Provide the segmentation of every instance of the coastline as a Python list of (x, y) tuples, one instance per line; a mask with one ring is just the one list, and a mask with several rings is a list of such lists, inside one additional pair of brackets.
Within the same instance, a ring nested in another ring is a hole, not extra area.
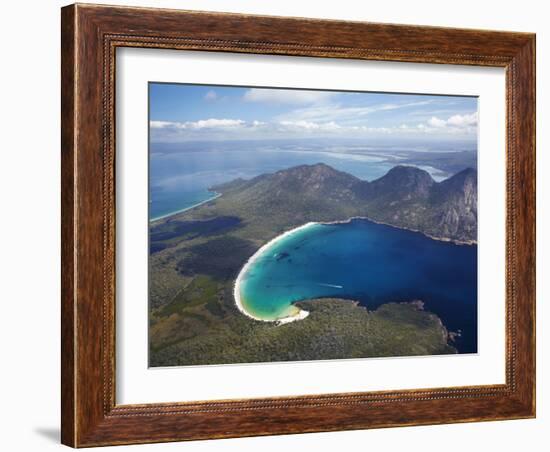
[(268, 320), (257, 317), (247, 312), (242, 303), (240, 292), (241, 281), (243, 276), (262, 253), (274, 244), (281, 240), (298, 231), (314, 225), (348, 224), (355, 220), (365, 220), (373, 223), (413, 232), (419, 233), (430, 239), (451, 243), (461, 246), (468, 245), (477, 245), (477, 241), (462, 241), (432, 236), (419, 230), (397, 226), (388, 223), (377, 221), (365, 216), (354, 216), (346, 220), (309, 222), (295, 228), (289, 230), (275, 237), (260, 247), (247, 261), (240, 271), (235, 281), (233, 292), (235, 303), (240, 313), (254, 320), (266, 322), (274, 322), (279, 324), (283, 324), (304, 319), (309, 315), (309, 311), (304, 310), (297, 307), (298, 311), (295, 315), (273, 320)]
[(247, 261), (240, 271), (235, 281), (233, 292), (235, 303), (239, 312), (254, 320), (266, 322), (275, 322), (279, 324), (289, 323), (293, 321), (305, 319), (309, 315), (309, 311), (306, 311), (297, 307), (298, 311), (295, 315), (290, 316), (279, 319), (270, 320), (264, 319), (254, 316), (245, 310), (241, 300), (240, 291), (241, 280), (243, 276), (262, 253), (275, 243), (298, 231), (319, 223), (317, 222), (309, 222), (287, 231), (275, 237), (260, 247)]
[(469, 240), (465, 241), (447, 238), (448, 237), (440, 237), (431, 235), (422, 231), (416, 229), (399, 226), (389, 223), (372, 219), (372, 218), (365, 216), (354, 216), (344, 220), (313, 222), (319, 224), (346, 224), (351, 222), (354, 220), (366, 220), (376, 224), (387, 226), (395, 228), (412, 232), (419, 233), (430, 239), (444, 242), (451, 243), (462, 246), (465, 245), (477, 245), (477, 240)]
[(210, 198), (190, 206), (164, 215), (159, 216), (149, 220), (149, 224), (157, 222), (161, 220), (165, 220), (170, 217), (177, 215), (195, 208), (209, 202), (214, 200), (220, 197), (223, 194), (216, 192), (212, 192), (214, 193), (213, 197)]

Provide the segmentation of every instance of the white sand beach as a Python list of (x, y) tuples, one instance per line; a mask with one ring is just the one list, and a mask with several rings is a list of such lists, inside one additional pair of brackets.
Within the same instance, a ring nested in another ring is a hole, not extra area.
[(248, 317), (259, 321), (272, 322), (276, 322), (280, 324), (285, 324), (293, 321), (305, 319), (309, 314), (309, 312), (302, 309), (296, 308), (299, 310), (292, 316), (272, 320), (268, 319), (263, 319), (253, 315), (244, 309), (241, 298), (240, 287), (242, 279), (250, 267), (262, 253), (263, 253), (276, 243), (293, 234), (301, 230), (316, 224), (315, 222), (310, 222), (285, 232), (274, 238), (261, 247), (256, 253), (250, 257), (239, 273), (234, 285), (234, 297), (236, 305), (239, 311)]

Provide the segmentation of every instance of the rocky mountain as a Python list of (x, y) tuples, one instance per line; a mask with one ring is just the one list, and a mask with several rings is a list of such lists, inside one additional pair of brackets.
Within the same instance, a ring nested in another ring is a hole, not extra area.
[(431, 219), (432, 224), (439, 232), (442, 236), (457, 237), (473, 240), (477, 240), (477, 171), (470, 168), (468, 168), (447, 179), (436, 185), (436, 189), (434, 190), (432, 203), (437, 207)]
[(434, 237), (464, 242), (475, 242), (477, 237), (477, 173), (474, 169), (468, 168), (441, 182), (437, 182), (424, 170), (410, 166), (396, 166), (382, 177), (371, 182), (361, 180), (347, 173), (339, 171), (325, 164), (320, 163), (313, 165), (301, 165), (269, 174), (265, 174), (249, 180), (240, 179), (215, 187), (216, 191), (221, 192), (226, 203), (239, 210), (246, 209), (244, 217), (261, 216), (277, 224), (283, 219), (282, 223), (296, 225), (308, 221), (342, 220), (354, 216), (364, 216), (374, 220), (405, 228), (417, 230)]
[[(295, 166), (270, 174), (263, 174), (247, 181), (242, 179), (211, 188), (224, 195), (217, 199), (212, 212), (205, 212), (209, 209), (199, 209), (196, 214), (208, 216), (214, 214), (218, 215), (222, 212), (228, 215), (236, 215), (249, 224), (258, 225), (263, 231), (270, 230), (276, 234), (309, 221), (332, 221), (338, 219), (346, 219), (359, 213), (363, 202), (359, 194), (362, 181), (347, 173), (338, 171), (325, 164)], [(258, 239), (262, 239), (266, 236), (258, 233)]]
[(435, 237), (467, 242), (476, 241), (477, 237), (477, 171), (468, 168), (439, 183), (435, 182), (426, 171), (413, 167), (396, 166), (382, 177), (369, 183), (364, 183), (363, 194), (367, 215), (376, 220), (381, 221), (397, 226), (418, 230)]
[(384, 176), (370, 183), (363, 182), (365, 196), (369, 199), (387, 200), (391, 202), (396, 201), (408, 201), (416, 199), (425, 199), (430, 195), (431, 189), (435, 183), (431, 176), (426, 171), (410, 166), (395, 166)]
[(290, 195), (294, 197), (299, 194), (304, 197), (311, 198), (325, 199), (334, 201), (339, 200), (350, 202), (356, 198), (356, 187), (361, 184), (361, 180), (347, 173), (339, 171), (325, 164), (320, 163), (313, 165), (302, 165), (279, 171), (272, 174), (263, 174), (247, 181), (240, 179), (213, 188), (223, 193), (230, 191), (234, 192), (249, 193), (258, 203), (266, 200), (263, 198), (281, 199)]

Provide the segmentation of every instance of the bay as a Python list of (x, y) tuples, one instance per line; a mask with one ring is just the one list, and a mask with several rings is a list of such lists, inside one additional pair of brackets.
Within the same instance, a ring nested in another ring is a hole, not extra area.
[(238, 290), (242, 306), (250, 315), (266, 320), (280, 319), (296, 313), (295, 302), (308, 299), (330, 297), (356, 300), (369, 309), (374, 309), (383, 303), (422, 300), (426, 309), (438, 315), (448, 330), (461, 333), (453, 345), (462, 353), (477, 353), (477, 245), (461, 245), (431, 239), (420, 233), (384, 225), (361, 219), (353, 219), (348, 222), (331, 224), (312, 223), (271, 242), (260, 250), (251, 260), (239, 278)]

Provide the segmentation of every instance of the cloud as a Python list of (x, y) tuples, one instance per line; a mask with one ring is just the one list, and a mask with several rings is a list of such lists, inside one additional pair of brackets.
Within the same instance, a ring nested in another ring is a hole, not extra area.
[(204, 99), (208, 101), (213, 101), (217, 99), (218, 97), (217, 93), (213, 90), (210, 90), (205, 94)]
[(251, 138), (262, 138), (261, 132), (269, 132), (270, 128), (273, 128), (271, 124), (257, 120), (250, 121), (246, 121), (239, 119), (228, 119), (210, 118), (193, 121), (180, 122), (170, 121), (150, 121), (150, 130), (152, 142), (180, 142), (192, 140), (242, 139)]
[(335, 95), (333, 92), (319, 91), (293, 90), (253, 88), (246, 91), (243, 97), (244, 100), (248, 102), (255, 102), (275, 104), (288, 104), (293, 105), (314, 104), (326, 101)]
[(445, 127), (447, 123), (445, 120), (440, 119), (436, 117), (432, 117), (428, 120), (428, 124), (433, 127), (438, 128)]
[(424, 101), (420, 101), (404, 103), (391, 103), (363, 106), (343, 106), (338, 103), (330, 102), (319, 105), (313, 105), (293, 110), (278, 117), (279, 120), (297, 121), (301, 120), (326, 122), (333, 121), (350, 121), (355, 122), (360, 121), (365, 122), (368, 115), (383, 111), (389, 111), (416, 107), (431, 104), (429, 99)]
[[(468, 114), (457, 114), (445, 119), (433, 116), (424, 122), (418, 123), (407, 123), (390, 125), (378, 124), (369, 125), (364, 118), (358, 122), (348, 121), (297, 119), (275, 119), (268, 121), (219, 118), (213, 118), (182, 122), (160, 121), (150, 121), (152, 142), (172, 142), (198, 140), (300, 138), (313, 137), (317, 138), (324, 137), (364, 138), (384, 136), (411, 137), (421, 135), (430, 135), (441, 138), (454, 136), (459, 137), (475, 136), (477, 129), (477, 112)], [(322, 114), (317, 117), (326, 118)]]
[(209, 128), (230, 128), (239, 127), (245, 124), (245, 121), (241, 120), (227, 119), (220, 119), (210, 118), (212, 119), (201, 120), (194, 122), (190, 122), (184, 123), (184, 128), (192, 128), (196, 129)]
[[(298, 121), (281, 121), (279, 124), (284, 127), (292, 129), (314, 130), (318, 130), (323, 128), (323, 124), (302, 120)], [(332, 123), (335, 125), (337, 124)]]
[(429, 126), (437, 128), (457, 128), (459, 129), (477, 126), (478, 118), (477, 112), (473, 112), (475, 113), (461, 115), (457, 114), (452, 116), (446, 120), (441, 119), (434, 116), (430, 118), (427, 122)]
[(302, 120), (297, 121), (280, 121), (278, 124), (278, 132), (294, 133), (307, 132), (340, 132), (343, 128), (342, 126), (333, 121), (329, 122), (321, 123)]
[(477, 125), (478, 121), (478, 114), (476, 111), (475, 113), (462, 115), (456, 115), (452, 116), (447, 120), (447, 124), (452, 126), (459, 127), (469, 126), (473, 126)]
[(373, 111), (381, 111), (394, 110), (414, 107), (428, 105), (433, 102), (430, 100), (424, 100), (422, 101), (418, 101), (405, 103), (391, 104), (382, 104), (373, 108)]
[(238, 119), (221, 119), (211, 118), (203, 120), (182, 122), (156, 121), (151, 121), (149, 126), (153, 129), (201, 129), (224, 128), (236, 128), (245, 125), (245, 121)]
[(477, 131), (478, 116), (477, 112), (466, 114), (457, 114), (452, 116), (447, 119), (444, 119), (433, 116), (424, 123), (420, 123), (415, 125), (402, 124), (397, 128), (404, 131), (428, 134), (451, 135), (474, 135)]
[(175, 123), (167, 121), (150, 121), (150, 128), (155, 129), (160, 129), (167, 128), (171, 127)]

